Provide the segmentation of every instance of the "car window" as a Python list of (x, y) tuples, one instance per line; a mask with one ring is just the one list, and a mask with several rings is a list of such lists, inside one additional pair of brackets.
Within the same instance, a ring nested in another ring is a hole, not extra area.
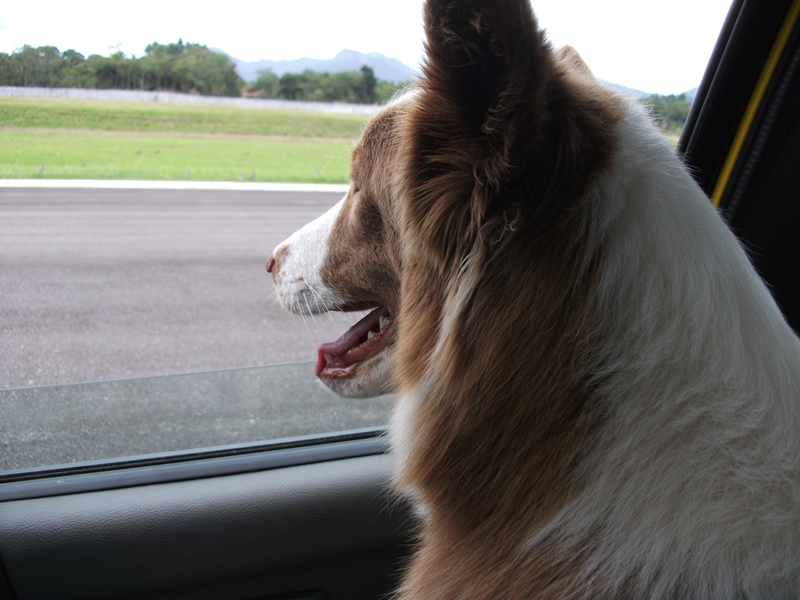
[[(0, 13), (0, 475), (45, 467), (157, 454), (383, 426), (391, 410), (392, 396), (360, 400), (338, 398), (315, 379), (316, 346), (335, 339), (358, 319), (358, 314), (291, 315), (280, 307), (265, 268), (272, 247), (337, 202), (346, 193), (350, 149), (369, 116), (418, 73), (422, 48), (421, 1), (379, 4), (366, 0), (296, 3), (231, 1), (224, 11), (186, 20), (189, 3), (142, 3), (136, 12), (80, 0), (75, 3), (6, 3)], [(645, 103), (668, 138), (676, 142), (730, 0), (699, 3), (609, 2), (538, 0), (532, 4), (552, 43), (574, 45), (597, 77)]]

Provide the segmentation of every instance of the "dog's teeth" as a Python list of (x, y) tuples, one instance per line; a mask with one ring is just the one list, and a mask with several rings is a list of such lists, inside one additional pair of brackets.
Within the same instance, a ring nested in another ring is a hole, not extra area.
[(384, 328), (388, 323), (390, 319), (386, 316), (381, 316), (379, 319), (379, 325), (381, 330), (385, 329)]
[(370, 330), (367, 335), (367, 340), (372, 339), (372, 336), (373, 338), (375, 334), (376, 333)]
[(324, 353), (324, 357), (326, 361), (326, 362), (330, 362), (333, 358), (332, 354)]

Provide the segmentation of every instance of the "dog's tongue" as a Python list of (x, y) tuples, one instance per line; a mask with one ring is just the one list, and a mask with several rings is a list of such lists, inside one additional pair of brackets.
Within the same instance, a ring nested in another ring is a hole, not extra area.
[(379, 353), (389, 343), (389, 336), (384, 335), (384, 331), (377, 333), (370, 339), (363, 341), (368, 334), (370, 330), (378, 330), (381, 316), (389, 316), (389, 309), (382, 304), (366, 315), (338, 339), (335, 341), (321, 344), (318, 349), (318, 358), (316, 368), (316, 373), (318, 377), (322, 374), (332, 377), (342, 377), (350, 375), (353, 370), (348, 368)]

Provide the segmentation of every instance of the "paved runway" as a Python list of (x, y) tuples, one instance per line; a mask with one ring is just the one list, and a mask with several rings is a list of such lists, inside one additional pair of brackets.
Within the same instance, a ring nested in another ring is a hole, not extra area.
[(338, 336), (353, 320), (353, 316), (333, 315), (310, 319), (289, 315), (279, 307), (264, 266), (271, 249), (300, 226), (323, 212), (340, 198), (342, 193), (234, 192), (229, 191), (0, 189), (0, 388), (198, 371), (316, 359), (315, 346)]
[[(271, 249), (297, 228), (322, 213), (342, 196), (341, 192), (309, 192), (46, 189), (0, 189), (0, 470), (172, 451), (385, 424), (391, 400), (343, 400), (330, 393), (315, 378), (312, 364), (179, 376), (175, 374), (315, 360), (317, 344), (337, 338), (359, 316), (336, 314), (304, 319), (280, 309), (264, 266)], [(85, 385), (59, 385), (98, 380), (107, 381)]]

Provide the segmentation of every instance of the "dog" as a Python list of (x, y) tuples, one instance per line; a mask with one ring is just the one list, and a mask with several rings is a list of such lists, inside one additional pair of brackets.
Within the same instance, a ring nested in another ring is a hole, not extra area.
[(276, 247), (267, 265), (284, 306), (292, 312), (371, 311), (338, 340), (319, 346), (316, 373), (333, 391), (352, 397), (398, 392), (388, 434), (397, 463), (396, 488), (412, 499), (421, 518), (418, 545), (397, 594), (400, 599), (799, 598), (800, 587), (800, 344), (731, 232), (637, 103), (602, 86), (572, 48), (552, 49), (526, 0), (428, 0), (425, 6), (426, 57), (420, 81), (369, 122), (352, 153), (351, 187), (342, 202)]

